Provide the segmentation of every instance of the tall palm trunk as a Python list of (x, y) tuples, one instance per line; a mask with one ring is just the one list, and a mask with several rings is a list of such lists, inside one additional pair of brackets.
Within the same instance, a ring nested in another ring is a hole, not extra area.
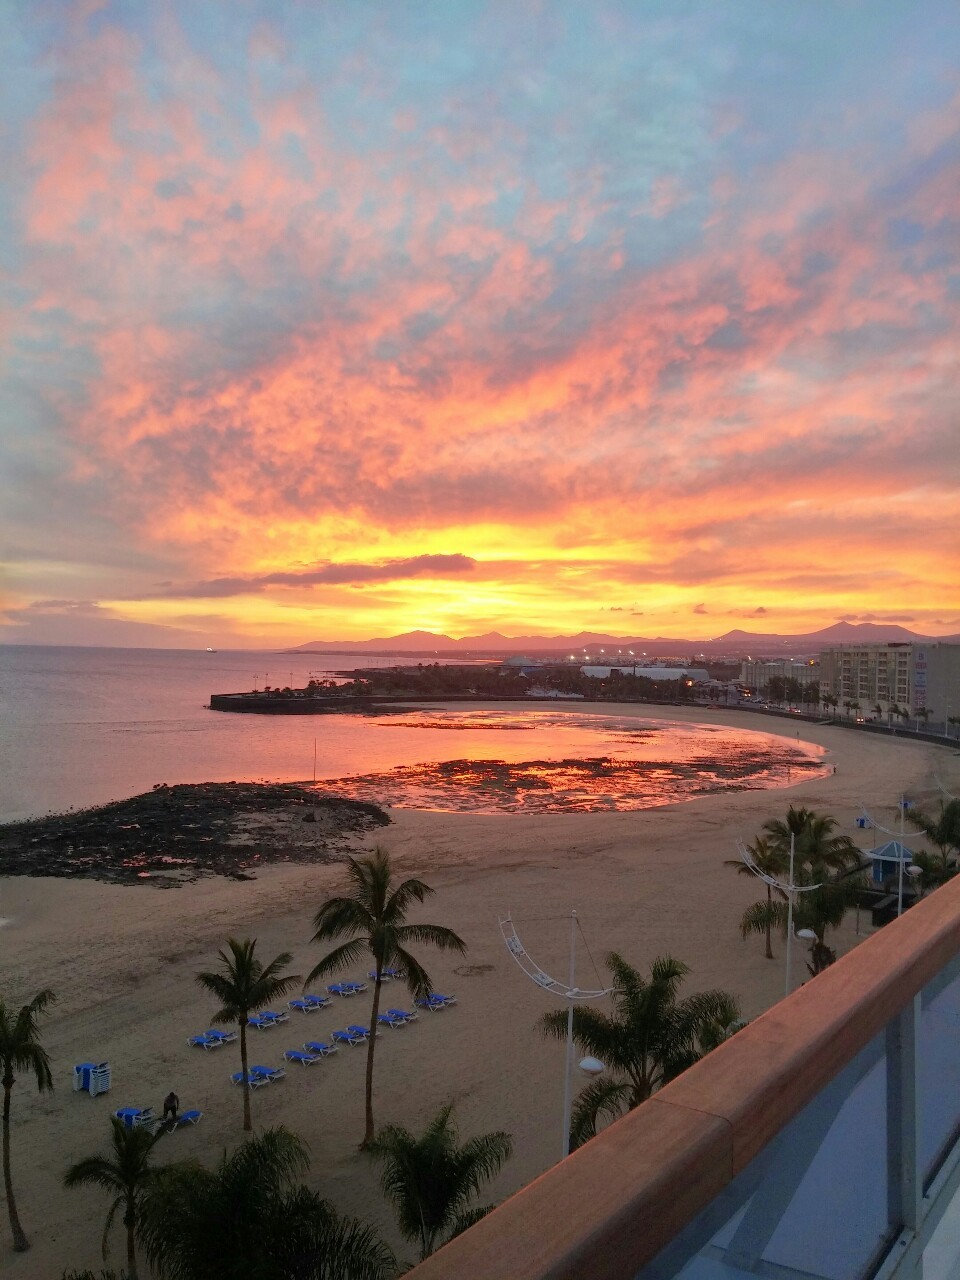
[(375, 1045), (382, 984), (381, 970), (382, 962), (376, 960), (376, 971), (366, 1065), (365, 1090), (365, 1134), (359, 1149), (365, 1150), (374, 1139), (374, 1123), (372, 1099)]
[(250, 1085), (248, 1077), (248, 1059), (246, 1033), (247, 1029), (247, 1016), (245, 1011), (239, 1022), (239, 1027), (242, 1077), (241, 1084), (243, 1096), (243, 1131), (252, 1131), (252, 1122), (250, 1098)]
[[(766, 945), (765, 958), (770, 959), (775, 959), (772, 950), (771, 927), (771, 922), (768, 914), (765, 932)], [(771, 886), (767, 884), (767, 896), (768, 908), (772, 907), (772, 893)]]
[(19, 1220), (13, 1190), (10, 1157), (10, 1112), (12, 1087), (14, 1082), (13, 1078), (5, 1076), (3, 1082), (4, 1094), (2, 1124), (2, 1149), (3, 1171), (8, 1212), (15, 1251), (25, 1252), (30, 1246)]
[(127, 1274), (128, 1280), (138, 1280), (135, 1237), (135, 1207), (129, 1199), (124, 1217), (124, 1224), (126, 1229), (127, 1243)]

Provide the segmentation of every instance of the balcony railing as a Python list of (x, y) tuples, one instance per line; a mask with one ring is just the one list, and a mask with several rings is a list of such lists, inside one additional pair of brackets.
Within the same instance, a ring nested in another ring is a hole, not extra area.
[(922, 1275), (922, 1253), (960, 1183), (960, 877), (933, 894), (756, 1020), (649, 1100), (532, 1183), (411, 1273), (424, 1280), (733, 1280), (759, 1276), (774, 1280), (881, 1280)]

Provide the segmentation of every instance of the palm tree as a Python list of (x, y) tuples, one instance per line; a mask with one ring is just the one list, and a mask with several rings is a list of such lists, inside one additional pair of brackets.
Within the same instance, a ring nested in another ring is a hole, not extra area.
[(493, 1206), (467, 1208), (468, 1202), (481, 1191), (484, 1184), (495, 1178), (512, 1152), (512, 1138), (502, 1131), (481, 1134), (458, 1146), (458, 1133), (452, 1118), (452, 1105), (444, 1106), (419, 1138), (397, 1124), (382, 1128), (367, 1150), (382, 1163), (381, 1184), (385, 1196), (392, 1201), (402, 1235), (419, 1246), (421, 1261), (435, 1251), (439, 1246), (479, 1221)]
[(803, 861), (813, 869), (823, 867), (828, 870), (844, 873), (854, 870), (861, 870), (861, 854), (849, 836), (835, 834), (837, 823), (834, 818), (808, 811), (807, 819), (796, 847)]
[(920, 731), (920, 722), (922, 719), (925, 727), (928, 720), (933, 714), (932, 710), (927, 707), (920, 707), (914, 709), (913, 715), (915, 716), (917, 733)]
[[(770, 819), (763, 825), (780, 856), (787, 857), (792, 835), (794, 843), (794, 883), (799, 886), (820, 886), (797, 895), (794, 907), (794, 929), (811, 929), (817, 937), (811, 945), (810, 973), (818, 973), (836, 959), (836, 954), (825, 942), (826, 929), (839, 926), (861, 887), (860, 873), (863, 869), (861, 854), (849, 837), (836, 834), (837, 820), (807, 809), (790, 806), (785, 819)], [(774, 928), (787, 931), (789, 913), (786, 899), (757, 903), (741, 919), (741, 932), (745, 938), (750, 932), (765, 933)]]
[(784, 819), (769, 819), (763, 825), (763, 829), (773, 840), (778, 847), (789, 849), (791, 834), (796, 839), (800, 837), (810, 817), (813, 812), (803, 807), (796, 808), (791, 804)]
[[(840, 927), (848, 909), (853, 905), (862, 886), (862, 877), (841, 871), (833, 873), (821, 864), (812, 870), (804, 865), (795, 872), (795, 883), (799, 886), (819, 886), (797, 895), (793, 913), (794, 930), (811, 930), (816, 935), (810, 946), (809, 972), (814, 976), (836, 960), (836, 952), (825, 943), (826, 929)], [(788, 925), (788, 904), (780, 899), (769, 904), (757, 903), (749, 920), (745, 914), (741, 927), (744, 936), (751, 931), (759, 933), (773, 926), (786, 933)]]
[(365, 1131), (361, 1149), (368, 1147), (375, 1136), (372, 1100), (374, 1059), (383, 970), (389, 966), (401, 969), (413, 998), (427, 998), (432, 986), (428, 973), (406, 947), (411, 943), (421, 943), (464, 954), (466, 945), (454, 931), (436, 924), (406, 924), (406, 913), (414, 901), (422, 902), (433, 890), (419, 879), (407, 879), (394, 887), (389, 855), (378, 846), (370, 857), (348, 859), (348, 875), (353, 887), (351, 894), (328, 899), (315, 915), (313, 942), (329, 942), (342, 937), (350, 938), (325, 955), (306, 978), (307, 986), (317, 977), (328, 975), (358, 962), (368, 953), (373, 959), (374, 987), (365, 1077)]
[(283, 952), (265, 966), (255, 955), (256, 940), (227, 938), (227, 951), (221, 949), (218, 953), (222, 969), (218, 972), (205, 971), (197, 975), (197, 983), (221, 1001), (221, 1008), (213, 1015), (212, 1022), (220, 1024), (238, 1023), (241, 1060), (243, 1107), (243, 1130), (252, 1131), (246, 1031), (250, 1013), (269, 1004), (300, 982), (300, 975), (283, 975), (279, 972), (291, 961), (291, 954)]
[[(648, 980), (614, 951), (605, 960), (613, 978), (612, 1016), (598, 1009), (578, 1006), (573, 1011), (573, 1036), (580, 1049), (603, 1060), (615, 1075), (595, 1081), (581, 1091), (574, 1108), (571, 1127), (571, 1147), (579, 1146), (596, 1134), (599, 1120), (617, 1118), (625, 1107), (632, 1110), (703, 1055), (700, 1040), (715, 1037), (715, 1027), (733, 1028), (739, 1016), (738, 1000), (724, 990), (708, 990), (679, 1000), (677, 992), (690, 967), (668, 954), (654, 960)], [(539, 1023), (544, 1034), (562, 1040), (566, 1038), (568, 1013), (566, 1009), (546, 1013)]]
[[(782, 848), (759, 835), (753, 843), (747, 846), (753, 861), (761, 872), (775, 878), (781, 876), (787, 871), (788, 863)], [(739, 873), (753, 877), (756, 875), (742, 859), (725, 860), (725, 865), (736, 867)], [(753, 929), (745, 924), (757, 907), (761, 907), (765, 904), (759, 903), (747, 908), (741, 923), (741, 931), (744, 937)], [(765, 958), (773, 960), (771, 929), (769, 925), (765, 932)], [(772, 902), (773, 890), (771, 884), (766, 884), (766, 903), (767, 907)]]
[(960, 716), (948, 716), (947, 719), (947, 725), (960, 726)]
[(938, 861), (928, 861), (924, 855), (917, 854), (915, 860), (922, 866), (928, 877), (938, 884), (943, 883), (957, 873), (956, 857), (960, 852), (960, 800), (954, 799), (945, 805), (941, 799), (939, 817), (933, 818), (920, 810), (911, 808), (906, 811), (906, 818), (917, 830), (922, 831), (928, 840), (939, 849)]
[(140, 1240), (158, 1277), (173, 1280), (382, 1280), (396, 1273), (393, 1254), (370, 1227), (354, 1219), (341, 1218), (332, 1206), (299, 1181), (310, 1165), (306, 1146), (299, 1137), (280, 1126), (241, 1143), (232, 1153), (224, 1153), (213, 1172), (193, 1161), (171, 1165), (159, 1171), (143, 1204), (139, 1230)]
[(85, 1185), (96, 1185), (113, 1194), (114, 1198), (108, 1211), (102, 1239), (103, 1259), (107, 1258), (109, 1233), (118, 1209), (123, 1209), (123, 1224), (126, 1230), (127, 1266), (128, 1280), (138, 1280), (136, 1256), (136, 1233), (139, 1216), (147, 1190), (156, 1173), (150, 1163), (153, 1149), (162, 1134), (143, 1127), (128, 1128), (115, 1117), (111, 1117), (113, 1158), (106, 1156), (90, 1156), (71, 1166), (64, 1177), (64, 1185), (69, 1188)]
[(849, 837), (834, 835), (838, 823), (832, 817), (820, 815), (803, 807), (796, 808), (791, 804), (784, 819), (770, 819), (762, 825), (774, 846), (784, 857), (788, 857), (792, 835), (794, 842), (795, 867), (822, 865), (831, 871), (845, 871), (860, 865), (860, 853)]
[(879, 701), (871, 708), (875, 719), (879, 721), (883, 714), (883, 707)]
[(8, 1010), (4, 1002), (0, 1000), (0, 1065), (2, 1069), (3, 1103), (2, 1126), (2, 1156), (5, 1191), (14, 1249), (20, 1253), (29, 1249), (29, 1243), (19, 1220), (13, 1190), (10, 1151), (10, 1128), (11, 1094), (17, 1071), (28, 1071), (34, 1075), (39, 1093), (52, 1089), (53, 1084), (48, 1055), (40, 1043), (38, 1021), (39, 1016), (56, 997), (50, 989), (43, 989), (14, 1016), (12, 1009)]

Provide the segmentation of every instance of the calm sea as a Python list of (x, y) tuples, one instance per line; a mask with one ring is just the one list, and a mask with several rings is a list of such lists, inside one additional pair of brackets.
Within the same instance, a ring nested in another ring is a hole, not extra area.
[[(742, 764), (751, 786), (777, 786), (791, 766), (810, 767), (816, 751), (774, 736), (707, 726), (682, 726), (541, 704), (517, 710), (514, 704), (370, 718), (351, 715), (282, 717), (220, 713), (206, 709), (210, 693), (248, 690), (265, 684), (303, 686), (309, 678), (360, 665), (392, 665), (403, 659), (336, 655), (0, 646), (0, 821), (97, 804), (146, 791), (158, 783), (242, 780), (307, 781), (316, 773), (317, 780), (356, 779), (345, 791), (418, 807), (492, 810), (517, 807), (513, 776), (507, 780), (513, 799), (506, 795), (502, 774), (418, 769), (451, 761), (494, 761), (525, 766), (520, 791), (534, 800), (538, 778), (549, 777), (541, 762), (575, 762), (600, 757), (643, 762), (654, 791), (636, 795), (637, 775), (591, 780), (583, 798), (588, 807), (644, 807), (717, 786), (707, 767), (704, 786), (687, 785), (696, 761), (725, 760), (735, 774)], [(657, 779), (669, 761), (680, 761), (667, 792), (656, 795)], [(571, 789), (569, 767), (544, 786)], [(583, 790), (583, 776), (572, 783)]]

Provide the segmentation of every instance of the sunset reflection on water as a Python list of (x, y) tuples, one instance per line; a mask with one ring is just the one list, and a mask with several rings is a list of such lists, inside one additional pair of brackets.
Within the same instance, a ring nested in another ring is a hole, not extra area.
[[(717, 725), (554, 711), (516, 713), (486, 711), (418, 713), (382, 720), (381, 727), (423, 732), (436, 752), (438, 730), (456, 733), (455, 758), (423, 760), (382, 771), (324, 781), (323, 790), (397, 807), (453, 812), (580, 812), (647, 809), (722, 791), (773, 788), (826, 772), (820, 747), (774, 734)], [(408, 746), (403, 755), (416, 755)]]

